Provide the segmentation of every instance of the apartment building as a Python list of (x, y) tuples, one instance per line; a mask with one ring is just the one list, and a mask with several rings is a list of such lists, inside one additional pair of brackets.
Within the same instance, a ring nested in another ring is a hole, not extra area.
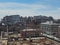
[(58, 32), (58, 30), (59, 24), (54, 23), (51, 21), (49, 21), (45, 23), (41, 23), (41, 27), (42, 33), (48, 34), (49, 35), (53, 35), (57, 37), (58, 37), (59, 30)]

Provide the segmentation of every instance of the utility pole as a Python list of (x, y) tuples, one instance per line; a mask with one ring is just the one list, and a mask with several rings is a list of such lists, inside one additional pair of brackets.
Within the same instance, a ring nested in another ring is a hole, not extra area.
[(7, 39), (8, 37), (8, 24), (7, 26)]
[(9, 38), (8, 31), (8, 24), (7, 27), (7, 45), (8, 45), (8, 36)]

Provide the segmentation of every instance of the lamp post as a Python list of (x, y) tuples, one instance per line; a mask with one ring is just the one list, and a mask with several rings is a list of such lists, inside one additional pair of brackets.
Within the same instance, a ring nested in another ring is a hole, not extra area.
[[(8, 23), (6, 29), (7, 27), (7, 45), (8, 45)], [(3, 22), (2, 25), (5, 25)], [(2, 36), (2, 31), (1, 34)], [(2, 37), (1, 36), (1, 38), (2, 38)]]
[[(8, 36), (8, 23), (7, 25), (7, 38)], [(5, 25), (3, 22), (2, 25)]]
[(0, 45), (2, 45), (2, 37), (3, 31), (1, 31), (1, 36)]

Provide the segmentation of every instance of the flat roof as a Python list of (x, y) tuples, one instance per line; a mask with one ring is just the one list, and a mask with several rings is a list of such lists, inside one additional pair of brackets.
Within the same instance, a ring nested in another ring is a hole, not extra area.
[(60, 24), (50, 22), (46, 22), (44, 23), (40, 23), (42, 24), (53, 25), (60, 25)]
[(23, 29), (25, 30), (21, 30), (24, 31), (37, 31), (39, 29)]

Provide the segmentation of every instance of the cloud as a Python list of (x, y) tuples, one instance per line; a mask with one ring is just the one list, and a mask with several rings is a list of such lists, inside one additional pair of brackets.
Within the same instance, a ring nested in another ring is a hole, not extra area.
[(48, 8), (44, 5), (36, 4), (31, 4), (33, 5), (29, 4), (18, 3), (10, 2), (5, 3), (7, 2), (2, 2), (4, 3), (0, 3), (0, 15), (4, 15), (2, 17), (5, 15), (7, 15), (17, 14), (25, 16), (29, 16), (32, 15), (30, 16), (36, 15), (37, 12), (36, 11), (40, 9), (41, 11), (41, 9), (45, 9)]
[(25, 9), (30, 8), (28, 9), (33, 8), (31, 9), (36, 8), (41, 8), (42, 9), (47, 8), (43, 5), (37, 4), (31, 4), (33, 5), (29, 4), (17, 3), (12, 2), (8, 2), (6, 3), (0, 3), (0, 8), (3, 9), (14, 9), (12, 8), (16, 9), (25, 8)]
[(58, 8), (54, 10), (45, 11), (41, 12), (47, 16), (52, 16), (56, 19), (60, 19), (60, 8)]
[(3, 17), (7, 15), (12, 15), (17, 14), (23, 16), (30, 16), (41, 15), (52, 16), (56, 18), (60, 18), (59, 16), (60, 14), (60, 8), (55, 8), (52, 6), (40, 4), (31, 4), (33, 5), (29, 4), (19, 3), (10, 2), (6, 2), (8, 3), (2, 2), (4, 3), (0, 3), (0, 16), (1, 14), (0, 18), (0, 20), (2, 16)]

